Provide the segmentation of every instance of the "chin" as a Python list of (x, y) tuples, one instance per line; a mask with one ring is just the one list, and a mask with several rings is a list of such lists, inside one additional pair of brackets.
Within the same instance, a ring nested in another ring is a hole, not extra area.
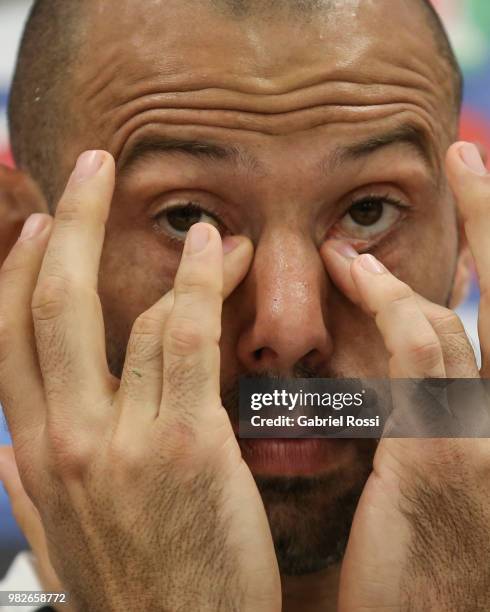
[(296, 440), (261, 440), (240, 440), (243, 456), (253, 474), (262, 497), (269, 521), (280, 569), (283, 575), (299, 575), (317, 572), (341, 561), (345, 550), (354, 514), (362, 491), (371, 471), (375, 447), (374, 440), (344, 440), (322, 439)]

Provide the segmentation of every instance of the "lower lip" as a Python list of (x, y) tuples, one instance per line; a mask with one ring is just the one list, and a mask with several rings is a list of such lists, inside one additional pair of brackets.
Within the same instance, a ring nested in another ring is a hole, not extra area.
[(260, 476), (311, 476), (328, 473), (339, 468), (342, 464), (346, 464), (354, 458), (355, 446), (353, 440), (333, 439), (238, 439), (243, 457), (253, 474)]

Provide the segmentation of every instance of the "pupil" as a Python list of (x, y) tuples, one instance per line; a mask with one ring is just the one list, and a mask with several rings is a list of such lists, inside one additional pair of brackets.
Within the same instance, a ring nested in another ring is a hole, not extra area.
[(349, 212), (352, 219), (358, 224), (364, 226), (368, 226), (373, 225), (381, 219), (383, 212), (383, 203), (378, 201), (374, 201), (365, 201), (354, 205)]
[(201, 211), (192, 207), (187, 207), (179, 209), (171, 210), (167, 214), (168, 223), (177, 231), (185, 232), (189, 231), (190, 227), (200, 221), (201, 217)]

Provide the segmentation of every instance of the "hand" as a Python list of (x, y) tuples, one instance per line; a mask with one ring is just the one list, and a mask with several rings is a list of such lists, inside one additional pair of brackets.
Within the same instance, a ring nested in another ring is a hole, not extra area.
[(212, 226), (197, 223), (189, 232), (173, 290), (137, 319), (131, 333), (121, 382), (109, 374), (105, 353), (103, 320), (97, 290), (98, 266), (114, 184), (114, 161), (108, 153), (82, 155), (59, 203), (54, 223), (46, 215), (25, 228), (24, 238), (15, 244), (0, 273), (0, 396), (12, 436), (16, 460), (24, 488), (38, 510), (45, 529), (50, 559), (57, 575), (70, 592), (75, 609), (97, 611), (130, 609), (147, 610), (280, 610), (280, 582), (271, 535), (260, 495), (240, 452), (229, 418), (221, 404), (219, 382), (220, 360), (219, 345), (222, 301), (243, 279), (252, 258), (251, 242), (237, 238), (224, 264), (221, 236)]
[[(45, 532), (38, 511), (26, 493), (20, 480), (12, 447), (0, 447), (0, 481), (3, 482), (10, 500), (15, 520), (29, 543), (34, 559), (36, 572), (44, 591), (50, 593), (57, 593), (65, 591), (50, 562)], [(62, 609), (52, 605), (53, 609), (58, 609), (62, 612), (68, 612), (74, 609), (68, 604), (64, 604)]]
[(31, 213), (47, 213), (47, 205), (39, 189), (32, 179), (20, 171), (11, 169), (0, 165), (0, 265), (4, 260), (17, 238), (25, 221)]
[[(490, 609), (490, 586), (488, 569), (490, 562), (490, 490), (488, 486), (490, 463), (490, 439), (391, 439), (383, 438), (378, 445), (373, 467), (356, 512), (342, 568), (338, 612), (384, 611), (473, 612)], [(488, 378), (490, 350), (490, 216), (487, 211), (490, 200), (490, 176), (472, 172), (461, 161), (459, 143), (450, 149), (447, 159), (447, 170), (451, 186), (456, 196), (468, 239), (476, 264), (482, 292), (479, 317), (479, 328), (483, 362), (482, 372), (478, 371), (473, 351), (456, 313), (421, 298), (370, 255), (350, 259), (342, 255), (342, 247), (337, 243), (326, 246), (323, 253), (330, 275), (340, 289), (374, 319), (390, 354), (390, 378)]]

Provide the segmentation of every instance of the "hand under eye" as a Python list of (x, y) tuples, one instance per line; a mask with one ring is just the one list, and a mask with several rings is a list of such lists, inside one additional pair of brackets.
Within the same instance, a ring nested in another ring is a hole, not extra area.
[(198, 204), (193, 202), (189, 202), (184, 204), (178, 204), (169, 206), (155, 216), (155, 226), (158, 231), (162, 231), (184, 240), (187, 233), (194, 224), (202, 222), (215, 226), (222, 234), (224, 229), (222, 223), (212, 214), (208, 212)]
[(41, 515), (54, 573), (71, 594), (74, 609), (91, 611), (134, 609), (149, 611), (182, 609), (280, 611), (281, 587), (272, 538), (261, 497), (245, 462), (219, 394), (221, 314), (223, 300), (237, 287), (249, 268), (253, 251), (250, 241), (238, 236), (228, 239), (227, 255), (219, 232), (209, 224), (197, 223), (189, 230), (173, 290), (136, 319), (130, 336), (121, 381), (115, 381), (108, 370), (102, 312), (97, 290), (100, 258), (115, 179), (114, 159), (106, 152), (94, 151), (82, 154), (57, 207), (54, 222), (48, 216), (13, 247), (0, 273), (0, 319), (5, 325), (0, 345), (0, 398), (6, 414), (22, 484)]
[[(467, 610), (490, 609), (490, 590), (485, 586), (490, 560), (490, 551), (487, 544), (490, 519), (490, 495), (487, 487), (490, 451), (490, 439), (441, 438), (381, 438), (375, 455), (372, 474), (368, 480), (356, 511), (342, 568), (338, 610), (344, 612), (360, 609)], [(360, 315), (375, 322), (389, 357), (389, 371), (391, 379), (462, 378), (489, 378), (490, 308), (487, 300), (481, 299), (479, 315), (479, 328), (483, 365), (480, 372), (462, 323), (456, 313), (417, 294), (370, 254), (358, 255), (347, 242), (332, 240), (322, 245), (322, 254), (328, 274), (339, 290), (364, 312)], [(488, 244), (490, 187), (489, 176), (472, 145), (457, 143), (448, 151), (447, 172), (465, 227), (466, 234), (476, 263), (483, 295), (488, 295), (490, 252)], [(448, 546), (459, 552), (448, 556)]]

